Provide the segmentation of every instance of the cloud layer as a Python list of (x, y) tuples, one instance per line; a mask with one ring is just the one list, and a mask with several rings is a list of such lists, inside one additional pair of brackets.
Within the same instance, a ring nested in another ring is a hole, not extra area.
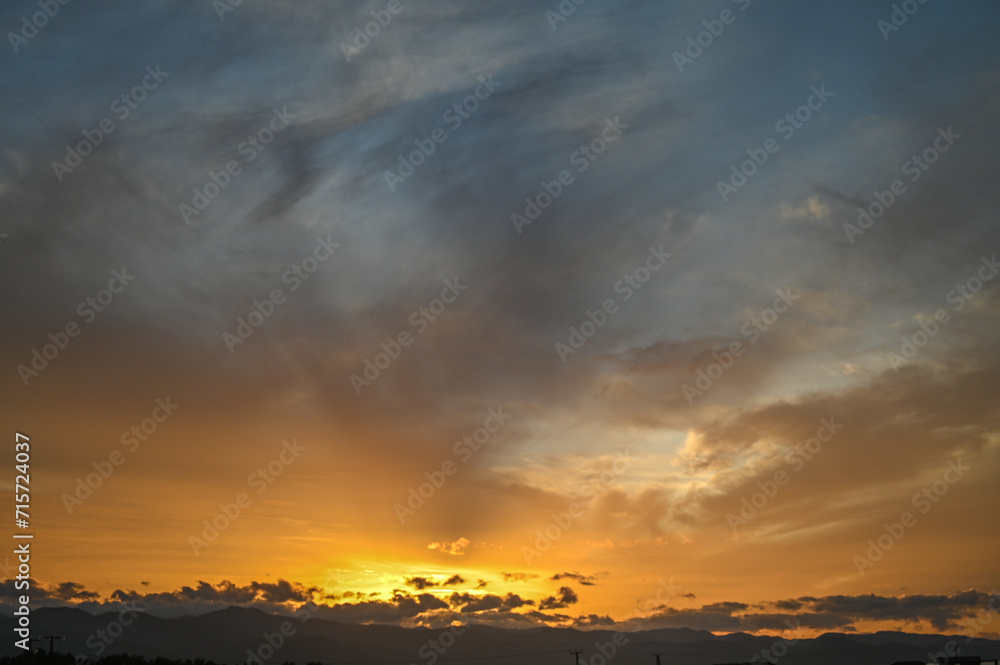
[[(46, 27), (5, 56), (0, 134), (0, 294), (7, 319), (1, 347), (4, 421), (32, 436), (38, 539), (47, 543), (42, 599), (101, 604), (148, 582), (143, 601), (177, 611), (234, 603), (273, 607), (331, 599), (330, 617), (352, 621), (441, 622), (472, 615), (511, 623), (620, 621), (665, 578), (677, 578), (685, 589), (654, 621), (724, 631), (780, 630), (792, 612), (812, 630), (846, 630), (864, 621), (951, 630), (998, 580), (995, 485), (1000, 449), (997, 257), (996, 119), (1000, 106), (1000, 9), (987, 0), (923, 5), (897, 32), (879, 29), (892, 9), (856, 0), (823, 7), (792, 2), (587, 3), (553, 24), (554, 2), (410, 3), (363, 46), (353, 42), (381, 5), (314, 2), (245, 3), (220, 17), (209, 3), (168, 2), (141, 8), (65, 5)], [(0, 24), (14, 30), (30, 7), (7, 3)]]

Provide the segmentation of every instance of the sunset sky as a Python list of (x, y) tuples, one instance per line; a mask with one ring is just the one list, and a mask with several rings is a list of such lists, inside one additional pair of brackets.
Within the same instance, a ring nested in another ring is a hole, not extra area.
[[(33, 604), (112, 608), (130, 598), (155, 615), (174, 616), (239, 604), (286, 612), (316, 602), (330, 619), (407, 625), (606, 626), (643, 613), (647, 626), (775, 633), (797, 622), (804, 634), (891, 629), (1000, 636), (1000, 621), (972, 619), (1000, 609), (1000, 282), (997, 166), (1000, 144), (1000, 6), (988, 0), (875, 2), (565, 0), (218, 1), (69, 2), (35, 28), (38, 2), (11, 0), (0, 7), (0, 295), (3, 305), (1, 417), (13, 457), (14, 431), (30, 435)], [(13, 504), (14, 471), (8, 469), (3, 494)], [(14, 576), (16, 557), (5, 555), (5, 579)], [(3, 608), (18, 595), (6, 581)]]

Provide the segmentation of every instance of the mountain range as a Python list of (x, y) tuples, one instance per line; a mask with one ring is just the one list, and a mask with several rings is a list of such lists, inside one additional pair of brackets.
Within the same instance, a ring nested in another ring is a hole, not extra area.
[[(815, 638), (795, 640), (741, 633), (717, 635), (707, 631), (679, 628), (631, 632), (553, 628), (510, 629), (476, 625), (454, 628), (408, 628), (386, 625), (352, 625), (319, 618), (274, 615), (255, 609), (236, 606), (196, 616), (161, 618), (140, 612), (92, 614), (76, 608), (41, 608), (31, 613), (33, 635), (63, 635), (54, 648), (87, 659), (121, 653), (176, 659), (204, 658), (221, 663), (325, 663), (339, 665), (431, 665), (470, 662), (495, 662), (501, 665), (577, 665), (573, 650), (581, 649), (578, 665), (657, 665), (656, 653), (662, 665), (709, 665), (719, 663), (786, 663), (790, 665), (886, 665), (900, 661), (929, 663), (950, 648), (961, 656), (978, 655), (989, 661), (1000, 657), (1000, 641), (952, 636), (886, 632), (867, 634), (826, 633)], [(16, 623), (14, 617), (1, 617), (4, 632), (11, 636)], [(2, 654), (15, 655), (22, 652), (10, 640), (3, 645)]]

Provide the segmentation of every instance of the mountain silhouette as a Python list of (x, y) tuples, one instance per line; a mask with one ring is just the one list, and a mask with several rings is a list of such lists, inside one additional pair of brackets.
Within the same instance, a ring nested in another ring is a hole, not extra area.
[[(614, 644), (615, 630), (584, 631), (567, 628), (534, 628), (522, 630), (473, 625), (442, 641), (447, 628), (407, 628), (385, 625), (349, 625), (312, 616), (303, 622), (300, 617), (274, 615), (255, 609), (235, 606), (198, 615), (166, 619), (139, 613), (129, 625), (115, 627), (121, 613), (111, 612), (95, 615), (76, 608), (43, 608), (32, 612), (33, 633), (63, 635), (66, 639), (56, 644), (57, 651), (90, 658), (119, 653), (176, 659), (206, 658), (221, 663), (246, 663), (252, 654), (265, 663), (298, 663), (434, 665), (475, 660), (483, 665), (575, 665), (570, 649), (583, 649), (579, 665), (655, 665), (653, 653), (662, 653), (663, 665), (708, 665), (723, 663), (767, 662), (766, 650), (779, 654), (782, 665), (884, 665), (903, 660), (932, 662), (930, 655), (942, 652), (950, 641), (960, 645), (962, 655), (976, 654), (992, 660), (1000, 654), (1000, 641), (949, 636), (885, 632), (858, 635), (833, 633), (787, 643), (779, 636), (756, 636), (743, 633), (716, 636), (708, 631), (678, 628), (623, 633), (611, 658), (602, 658)], [(0, 651), (3, 656), (23, 653), (8, 640)], [(13, 635), (14, 617), (1, 617), (0, 626)], [(450, 645), (446, 650), (430, 648), (431, 640)]]

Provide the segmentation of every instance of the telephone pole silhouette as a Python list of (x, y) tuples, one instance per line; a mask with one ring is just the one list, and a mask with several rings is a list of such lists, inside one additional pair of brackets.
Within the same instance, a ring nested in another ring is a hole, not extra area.
[(580, 654), (582, 653), (582, 649), (575, 649), (577, 650), (572, 650), (568, 653), (575, 655), (575, 659), (576, 665), (580, 665)]
[(661, 659), (662, 653), (655, 653), (653, 654), (656, 658), (656, 665), (662, 665), (661, 663)]
[(62, 636), (40, 636), (38, 639), (39, 641), (47, 639), (49, 640), (49, 649), (48, 653), (51, 657), (53, 651), (54, 640), (61, 640), (66, 639)]
[[(46, 639), (50, 641), (48, 654), (51, 656), (53, 651), (54, 640), (59, 639), (59, 640), (66, 639), (62, 636), (40, 636), (36, 638), (28, 638), (29, 648), (32, 642), (41, 642)], [(36, 651), (32, 650), (31, 652), (31, 663), (35, 662)]]

